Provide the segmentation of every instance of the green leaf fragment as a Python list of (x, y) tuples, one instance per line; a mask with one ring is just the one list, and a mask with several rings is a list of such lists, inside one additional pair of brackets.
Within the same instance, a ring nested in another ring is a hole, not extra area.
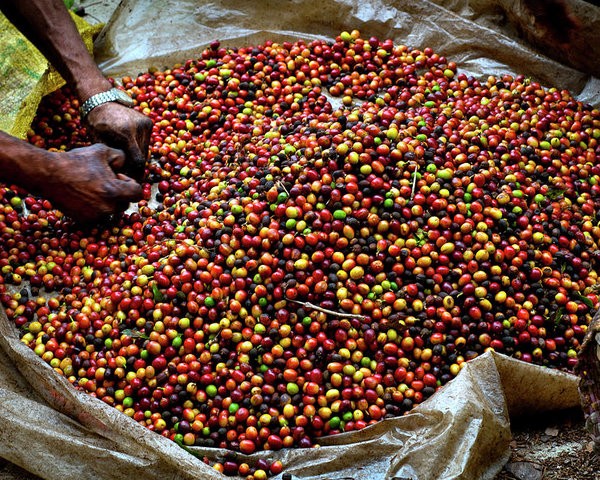
[(588, 307), (588, 308), (593, 309), (594, 307), (593, 301), (586, 296), (582, 294), (579, 292), (575, 292), (575, 296), (583, 303)]
[(152, 283), (152, 290), (155, 303), (156, 302), (163, 302), (164, 300), (164, 296), (163, 294), (158, 287), (156, 283)]

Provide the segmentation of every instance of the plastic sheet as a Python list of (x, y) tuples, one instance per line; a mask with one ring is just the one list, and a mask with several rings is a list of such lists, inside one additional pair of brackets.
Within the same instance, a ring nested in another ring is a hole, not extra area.
[[(249, 459), (265, 458), (282, 461), (286, 472), (299, 479), (316, 480), (356, 479), (387, 480), (395, 477), (414, 480), (493, 479), (508, 459), (510, 435), (510, 417), (532, 412), (554, 411), (579, 406), (576, 376), (527, 364), (496, 353), (489, 352), (467, 364), (457, 377), (432, 397), (403, 417), (386, 420), (360, 431), (324, 438), (319, 448), (255, 453)], [(0, 456), (40, 477), (51, 480), (68, 478), (93, 479), (134, 478), (138, 475), (148, 479), (227, 478), (198, 459), (205, 456), (214, 461), (222, 459), (225, 451), (217, 449), (193, 449), (198, 458), (166, 439), (148, 430), (101, 401), (76, 390), (20, 341), (13, 326), (2, 312), (0, 318)]]
[[(430, 47), (458, 64), (460, 71), (479, 77), (509, 73), (527, 75), (546, 85), (569, 90), (583, 102), (600, 105), (600, 80), (551, 59), (543, 53), (554, 54), (561, 50), (547, 46), (540, 51), (518, 37), (517, 25), (524, 26), (525, 32), (537, 32), (529, 17), (528, 0), (424, 0), (417, 2), (406, 0), (294, 0), (286, 3), (286, 8), (281, 8), (281, 2), (274, 0), (251, 1), (221, 0), (207, 1), (186, 0), (175, 2), (145, 2), (123, 1), (96, 42), (96, 57), (102, 70), (112, 76), (134, 75), (151, 67), (163, 68), (194, 57), (213, 40), (218, 39), (226, 46), (239, 46), (257, 44), (270, 39), (276, 41), (323, 38), (333, 38), (344, 30), (358, 29), (364, 37), (390, 38), (398, 43), (417, 48)], [(583, 51), (589, 63), (597, 70), (600, 57), (600, 8), (580, 0), (569, 2), (581, 23), (580, 33), (571, 51), (579, 57)]]
[[(474, 0), (467, 1), (447, 0), (413, 2), (401, 0), (293, 0), (285, 4), (272, 0), (247, 2), (234, 0), (159, 2), (123, 1), (97, 43), (97, 58), (104, 73), (113, 76), (134, 75), (153, 66), (160, 68), (195, 57), (209, 43), (217, 38), (226, 46), (252, 45), (270, 39), (277, 41), (333, 37), (344, 30), (358, 29), (365, 35), (386, 38), (418, 48), (429, 47), (458, 63), (460, 70), (477, 76), (520, 72), (547, 84), (572, 90), (582, 101), (599, 104), (599, 80), (550, 59), (518, 39), (514, 30), (506, 20), (506, 5), (512, 4), (516, 13), (521, 2)], [(314, 480), (357, 479), (382, 480), (396, 478), (417, 480), (456, 479), (493, 479), (509, 457), (510, 417), (579, 406), (578, 377), (528, 364), (489, 352), (467, 364), (458, 377), (406, 416), (384, 421), (365, 430), (324, 438), (319, 449), (255, 453), (250, 459), (282, 460), (286, 472), (297, 478)], [(200, 460), (204, 455), (214, 462), (223, 459), (224, 450), (194, 448), (195, 456), (96, 399), (76, 390), (19, 341), (15, 330), (5, 316), (0, 313), (0, 456), (45, 479), (81, 478), (104, 479), (143, 477), (149, 479), (226, 478)], [(586, 21), (598, 26), (598, 9), (594, 6)]]

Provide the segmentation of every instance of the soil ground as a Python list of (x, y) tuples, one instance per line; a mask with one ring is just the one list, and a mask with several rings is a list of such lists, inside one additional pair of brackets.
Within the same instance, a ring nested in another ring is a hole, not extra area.
[(495, 480), (600, 480), (600, 452), (594, 452), (594, 443), (586, 429), (583, 414), (580, 410), (571, 410), (557, 413), (551, 418), (547, 416), (513, 420), (511, 426), (512, 431), (511, 452), (510, 460)]

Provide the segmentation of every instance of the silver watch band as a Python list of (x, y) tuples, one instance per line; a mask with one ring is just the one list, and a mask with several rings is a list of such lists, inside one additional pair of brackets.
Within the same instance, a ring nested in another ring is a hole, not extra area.
[(110, 102), (117, 102), (123, 105), (129, 106), (133, 106), (133, 101), (126, 93), (116, 88), (107, 91), (96, 94), (87, 99), (81, 106), (80, 109), (81, 117), (84, 118), (95, 108), (103, 104)]

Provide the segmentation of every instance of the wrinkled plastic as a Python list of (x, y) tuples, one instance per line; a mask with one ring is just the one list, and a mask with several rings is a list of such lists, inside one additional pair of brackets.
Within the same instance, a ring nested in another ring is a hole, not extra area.
[[(524, 0), (360, 0), (294, 0), (285, 2), (285, 9), (279, 0), (245, 1), (233, 0), (158, 2), (122, 2), (96, 42), (96, 57), (100, 67), (105, 73), (116, 78), (145, 71), (151, 67), (164, 68), (197, 56), (212, 40), (219, 39), (224, 46), (240, 46), (257, 44), (268, 40), (289, 41), (333, 38), (344, 30), (358, 29), (364, 37), (391, 38), (397, 43), (416, 48), (428, 47), (458, 64), (459, 70), (484, 79), (489, 75), (522, 74), (535, 79), (544, 85), (570, 90), (581, 102), (600, 105), (600, 80), (551, 59), (542, 53), (560, 53), (558, 48), (537, 49), (519, 38), (515, 25), (523, 25), (525, 32), (535, 32)], [(581, 61), (581, 55), (597, 70), (600, 59), (600, 9), (582, 0), (571, 0), (568, 4), (583, 24), (574, 45), (569, 51)]]
[[(509, 458), (510, 416), (578, 407), (577, 376), (524, 363), (496, 353), (489, 352), (467, 364), (456, 378), (429, 399), (404, 416), (384, 421), (360, 431), (323, 438), (319, 448), (257, 453), (249, 457), (249, 462), (260, 457), (284, 462), (286, 472), (306, 480), (349, 479), (388, 480), (395, 477), (414, 480), (493, 479)], [(225, 450), (192, 448), (196, 455), (192, 455), (172, 442), (150, 431), (103, 402), (75, 389), (19, 340), (16, 330), (2, 311), (0, 318), (0, 456), (40, 477), (50, 480), (67, 478), (94, 479), (134, 478), (157, 479), (227, 479), (199, 459), (205, 456), (214, 461), (222, 460)]]
[(586, 428), (589, 432), (594, 444), (594, 449), (596, 453), (600, 452), (600, 312), (597, 312), (590, 324), (587, 332), (578, 354), (578, 363), (576, 367), (576, 372), (580, 378), (579, 389), (581, 404), (585, 416), (586, 424)]
[[(548, 58), (520, 40), (506, 20), (507, 7), (515, 15), (523, 12), (520, 1), (498, 0), (444, 0), (415, 2), (400, 0), (295, 0), (283, 3), (279, 1), (216, 1), (139, 2), (123, 1), (97, 43), (97, 59), (105, 74), (115, 77), (134, 75), (151, 67), (164, 68), (197, 56), (215, 38), (227, 46), (255, 45), (269, 39), (277, 41), (334, 37), (344, 30), (359, 29), (363, 35), (389, 39), (417, 48), (430, 47), (458, 64), (459, 70), (477, 76), (523, 73), (549, 86), (569, 89), (583, 101), (598, 105), (599, 80)], [(405, 416), (384, 421), (363, 430), (324, 438), (319, 448), (256, 453), (247, 460), (251, 464), (256, 458), (280, 459), (293, 478), (316, 480), (356, 479), (387, 480), (395, 477), (414, 480), (493, 479), (509, 457), (510, 417), (579, 407), (578, 376), (530, 365), (490, 351), (467, 364), (457, 378)], [(17, 332), (4, 315), (0, 312), (0, 456), (44, 479), (80, 478), (85, 479), (143, 478), (152, 479), (227, 479), (199, 459), (206, 457), (212, 461), (223, 460), (224, 450), (192, 448), (187, 451), (136, 423), (110, 406), (74, 388), (18, 340)], [(598, 8), (592, 7), (585, 20), (600, 33)]]

